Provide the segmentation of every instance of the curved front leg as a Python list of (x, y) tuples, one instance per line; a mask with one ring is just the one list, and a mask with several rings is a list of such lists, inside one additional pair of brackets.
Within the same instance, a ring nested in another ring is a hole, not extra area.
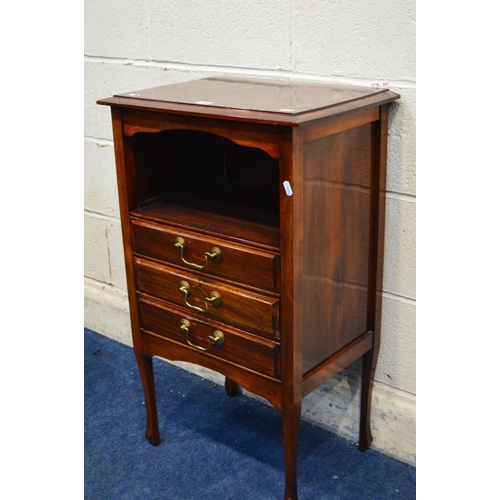
[(159, 431), (156, 398), (152, 361), (152, 357), (136, 354), (136, 357), (143, 387), (147, 417), (147, 423), (145, 436), (153, 446), (157, 446), (160, 442), (160, 436)]

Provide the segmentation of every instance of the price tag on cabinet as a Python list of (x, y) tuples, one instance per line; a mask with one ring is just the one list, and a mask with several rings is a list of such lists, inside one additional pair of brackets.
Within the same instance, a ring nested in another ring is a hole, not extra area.
[(287, 180), (283, 182), (283, 184), (284, 188), (287, 195), (288, 196), (292, 196), (293, 194), (293, 192), (290, 184)]

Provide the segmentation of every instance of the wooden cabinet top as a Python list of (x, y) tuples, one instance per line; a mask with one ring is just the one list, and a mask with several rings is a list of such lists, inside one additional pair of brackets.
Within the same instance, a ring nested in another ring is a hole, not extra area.
[(98, 101), (98, 104), (127, 108), (239, 120), (295, 126), (301, 123), (366, 107), (381, 105), (399, 99), (399, 95), (387, 89), (340, 85), (329, 85), (276, 80), (218, 77), (207, 78), (119, 94), (109, 98)]

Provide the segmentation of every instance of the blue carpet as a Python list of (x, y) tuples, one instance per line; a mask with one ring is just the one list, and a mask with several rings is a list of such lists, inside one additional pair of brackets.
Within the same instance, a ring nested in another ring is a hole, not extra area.
[[(132, 349), (85, 328), (85, 500), (282, 500), (284, 491), (284, 465), (281, 412), (245, 396), (227, 397), (223, 387), (158, 359), (154, 361), (161, 443), (155, 448), (144, 438), (146, 417), (141, 384)], [(300, 500), (345, 500), (416, 499), (416, 472), (415, 468), (371, 450), (361, 454), (355, 444), (316, 426), (302, 421), (300, 430), (298, 491)]]

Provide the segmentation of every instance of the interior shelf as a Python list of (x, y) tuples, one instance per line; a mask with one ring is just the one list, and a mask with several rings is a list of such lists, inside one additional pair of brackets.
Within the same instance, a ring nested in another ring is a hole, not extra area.
[(201, 232), (230, 240), (259, 246), (278, 251), (280, 238), (279, 227), (279, 192), (276, 186), (272, 187), (220, 177), (216, 177), (202, 186), (189, 187), (170, 193), (161, 199), (133, 211), (133, 216)]

